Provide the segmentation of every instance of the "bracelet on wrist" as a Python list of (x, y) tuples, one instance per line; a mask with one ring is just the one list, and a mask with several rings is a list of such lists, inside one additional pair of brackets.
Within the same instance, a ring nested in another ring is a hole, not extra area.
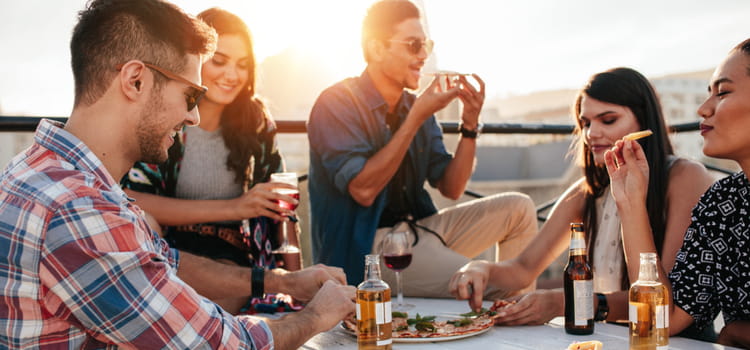
[(606, 295), (599, 293), (595, 293), (598, 301), (596, 313), (594, 319), (596, 321), (606, 321), (609, 311)]

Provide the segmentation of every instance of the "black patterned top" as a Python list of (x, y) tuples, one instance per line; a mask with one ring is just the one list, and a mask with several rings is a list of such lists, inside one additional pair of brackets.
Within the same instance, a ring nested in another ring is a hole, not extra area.
[[(139, 162), (134, 165), (121, 181), (121, 186), (137, 191), (175, 198), (177, 182), (185, 150), (186, 134), (184, 131), (179, 133), (169, 151), (169, 157), (166, 162), (158, 165)], [(276, 142), (276, 125), (272, 118), (267, 115), (257, 128), (255, 135), (248, 135), (248, 137), (257, 137), (260, 143), (260, 153), (253, 156), (250, 160), (248, 166), (248, 173), (252, 175), (247, 186), (248, 190), (257, 183), (268, 182), (272, 173), (284, 171), (284, 164)], [(275, 260), (271, 251), (275, 241), (276, 223), (266, 217), (250, 218), (250, 231), (245, 233), (245, 240), (251, 259), (250, 264), (258, 266), (275, 267)], [(167, 236), (175, 231), (175, 227), (166, 227)], [(237, 221), (236, 226), (240, 229), (241, 223)], [(205, 169), (209, 172), (213, 169)]]
[(748, 241), (750, 237), (750, 185), (743, 171), (715, 182), (701, 198), (692, 213), (692, 222), (685, 235), (683, 245), (677, 255), (675, 264), (669, 276), (673, 287), (674, 303), (692, 316), (698, 329), (702, 329), (711, 324), (719, 312), (723, 313), (726, 324), (739, 320), (750, 320), (750, 263)]

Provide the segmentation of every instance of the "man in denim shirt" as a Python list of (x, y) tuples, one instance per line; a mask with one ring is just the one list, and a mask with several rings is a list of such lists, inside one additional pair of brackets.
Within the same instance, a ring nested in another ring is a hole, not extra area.
[[(404, 89), (418, 89), (422, 67), (432, 48), (432, 41), (426, 38), (417, 8), (411, 1), (385, 1), (376, 2), (369, 10), (363, 25), (362, 45), (367, 66), (361, 76), (344, 80), (322, 92), (311, 112), (308, 128), (311, 149), (310, 184), (313, 257), (315, 261), (344, 268), (350, 285), (363, 281), (364, 254), (379, 253), (379, 245), (384, 236), (394, 229), (409, 229), (416, 237), (411, 266), (404, 271), (406, 295), (448, 297), (448, 282), (452, 274), (471, 259), (499, 242), (499, 257), (504, 260), (516, 256), (537, 232), (534, 206), (528, 196), (516, 193), (496, 195), (438, 212), (424, 186), (426, 180), (443, 195), (454, 200), (461, 196), (473, 171), (480, 111), (484, 101), (484, 83), (476, 74), (472, 77), (480, 86), (476, 89), (463, 74), (437, 77), (419, 98)], [(458, 97), (464, 105), (461, 117), (461, 137), (454, 155), (446, 151), (439, 126), (433, 115)], [(394, 282), (393, 272), (383, 268), (384, 280)], [(488, 294), (496, 297), (504, 295), (501, 291), (489, 290)]]

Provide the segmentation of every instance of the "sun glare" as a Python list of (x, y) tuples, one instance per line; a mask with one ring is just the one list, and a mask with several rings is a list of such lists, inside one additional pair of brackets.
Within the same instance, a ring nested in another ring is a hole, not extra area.
[(283, 52), (292, 52), (299, 59), (307, 58), (312, 62), (326, 65), (326, 67), (309, 67), (313, 69), (329, 70), (341, 73), (336, 79), (358, 74), (364, 65), (359, 42), (359, 36), (362, 19), (372, 0), (328, 0), (318, 1), (276, 0), (274, 1), (243, 1), (234, 3), (230, 11), (234, 11), (245, 20), (253, 33), (255, 44), (255, 52), (259, 62)]

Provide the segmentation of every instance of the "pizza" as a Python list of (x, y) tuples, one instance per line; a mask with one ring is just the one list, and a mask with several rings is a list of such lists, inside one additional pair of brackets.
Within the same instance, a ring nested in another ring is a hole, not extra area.
[[(460, 314), (461, 318), (442, 320), (437, 320), (437, 316), (421, 315), (418, 313), (412, 317), (408, 313), (398, 312), (392, 312), (392, 339), (399, 339), (424, 338), (439, 338), (460, 336), (480, 332), (494, 326), (494, 320), (497, 316), (497, 310), (514, 302), (498, 300), (488, 309), (484, 308), (478, 312), (471, 312)], [(352, 333), (356, 333), (356, 320), (344, 320), (343, 327)]]

